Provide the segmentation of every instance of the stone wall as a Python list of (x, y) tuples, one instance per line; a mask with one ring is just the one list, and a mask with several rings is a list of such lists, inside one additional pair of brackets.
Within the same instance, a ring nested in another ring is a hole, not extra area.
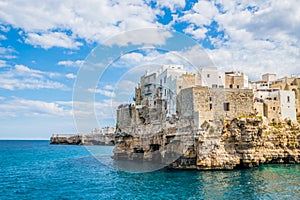
[(228, 89), (216, 88), (195, 87), (182, 90), (177, 97), (177, 111), (180, 117), (189, 117), (193, 118), (196, 128), (198, 128), (206, 121), (217, 121), (227, 119), (231, 119), (236, 118), (242, 116), (248, 116), (252, 113), (254, 113), (253, 106), (253, 95), (252, 90), (246, 89)]

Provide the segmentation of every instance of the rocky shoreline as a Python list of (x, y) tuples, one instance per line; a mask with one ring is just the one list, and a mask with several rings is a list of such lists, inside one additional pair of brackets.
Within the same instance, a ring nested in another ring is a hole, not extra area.
[(259, 117), (246, 117), (244, 118), (237, 118), (215, 124), (207, 122), (203, 123), (200, 130), (194, 130), (192, 120), (187, 119), (167, 120), (159, 124), (141, 124), (131, 127), (121, 129), (117, 129), (115, 140), (114, 157), (115, 160), (124, 160), (155, 163), (163, 164), (167, 167), (177, 169), (210, 170), (229, 170), (241, 168), (250, 168), (259, 166), (265, 164), (300, 164), (300, 127), (298, 123), (293, 124), (284, 122), (265, 125)]
[(73, 134), (75, 135), (69, 134), (53, 134), (51, 138), (50, 139), (50, 144), (55, 144), (74, 145), (104, 145), (113, 146), (114, 144), (114, 139), (115, 135), (113, 134), (105, 134), (107, 135), (99, 134)]

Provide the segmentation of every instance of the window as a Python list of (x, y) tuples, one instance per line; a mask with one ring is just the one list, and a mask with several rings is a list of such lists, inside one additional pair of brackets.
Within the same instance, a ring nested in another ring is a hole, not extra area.
[(162, 79), (160, 79), (160, 85), (162, 85)]
[(230, 104), (228, 103), (224, 103), (224, 111), (229, 111), (230, 109)]
[(210, 102), (212, 101), (212, 97), (209, 98)]
[(212, 103), (210, 103), (210, 110), (212, 110), (213, 106), (212, 107)]
[(210, 78), (210, 74), (207, 74), (207, 78)]
[(239, 85), (237, 85), (237, 89), (239, 89)]
[(216, 84), (212, 84), (212, 88), (217, 88), (219, 86)]
[(277, 99), (277, 97), (272, 98), (276, 101)]
[(166, 96), (167, 90), (165, 88), (164, 93), (165, 97)]
[(287, 102), (290, 103), (290, 96), (287, 96)]
[(230, 83), (229, 88), (233, 88), (233, 85), (231, 84)]
[(274, 106), (273, 108), (274, 112), (276, 108)]

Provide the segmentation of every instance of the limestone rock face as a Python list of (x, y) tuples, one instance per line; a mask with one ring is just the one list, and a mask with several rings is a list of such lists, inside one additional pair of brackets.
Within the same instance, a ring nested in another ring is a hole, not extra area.
[(237, 168), (249, 168), (259, 166), (265, 163), (283, 163), (288, 164), (300, 163), (300, 126), (283, 123), (279, 125), (263, 125), (260, 119), (254, 117), (250, 118), (234, 119), (230, 121), (214, 123), (204, 122), (201, 127), (201, 129), (195, 130), (193, 124), (193, 120), (187, 119), (167, 120), (158, 124), (137, 124), (133, 126), (117, 130), (117, 134), (115, 138), (114, 160), (127, 160), (159, 163), (169, 167), (181, 169), (196, 169), (201, 170), (224, 169), (229, 170)]

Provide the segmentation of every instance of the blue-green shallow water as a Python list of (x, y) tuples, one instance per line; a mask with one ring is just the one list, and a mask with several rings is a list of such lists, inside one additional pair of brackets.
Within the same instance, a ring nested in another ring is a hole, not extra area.
[[(71, 146), (49, 145), (47, 141), (0, 141), (0, 199), (300, 199), (300, 165), (269, 165), (253, 169), (245, 170), (223, 171), (175, 171), (165, 170), (148, 173), (129, 173), (116, 170), (98, 162), (83, 146)], [(111, 153), (112, 147), (97, 147), (103, 150), (103, 154)], [(110, 159), (108, 155), (105, 159)]]

